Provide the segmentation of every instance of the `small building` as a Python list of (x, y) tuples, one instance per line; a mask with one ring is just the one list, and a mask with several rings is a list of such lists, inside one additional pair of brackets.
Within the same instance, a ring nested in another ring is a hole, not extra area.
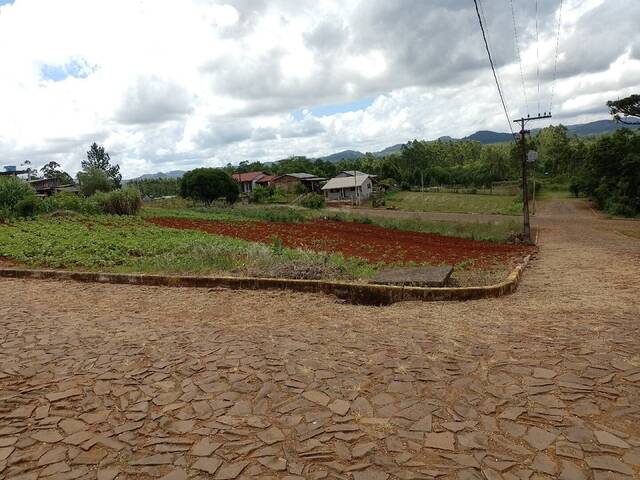
[(79, 193), (79, 188), (73, 184), (61, 184), (59, 179), (55, 178), (47, 179), (49, 178), (40, 178), (27, 181), (27, 182), (35, 191), (37, 196), (49, 196), (61, 192), (75, 193), (75, 194)]
[(329, 180), (322, 188), (326, 201), (349, 201), (356, 203), (367, 200), (373, 192), (373, 183), (372, 176), (362, 172), (355, 172), (357, 174), (337, 176)]
[(290, 193), (295, 191), (298, 186), (302, 185), (309, 191), (319, 191), (321, 183), (327, 179), (325, 178), (316, 176), (308, 173), (300, 172), (296, 173), (288, 173), (277, 176), (271, 180), (270, 185), (280, 188), (286, 192)]
[(237, 181), (240, 185), (241, 193), (247, 194), (251, 193), (261, 179), (268, 176), (265, 172), (249, 172), (245, 173), (236, 173), (232, 175), (232, 178)]

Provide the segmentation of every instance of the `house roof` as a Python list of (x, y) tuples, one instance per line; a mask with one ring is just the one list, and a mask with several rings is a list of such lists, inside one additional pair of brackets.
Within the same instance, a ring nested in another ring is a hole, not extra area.
[(263, 176), (267, 175), (263, 172), (249, 172), (245, 173), (236, 173), (232, 175), (232, 178), (239, 182), (251, 182), (262, 176)]
[(277, 177), (273, 175), (264, 175), (258, 179), (257, 182), (258, 183), (268, 183), (270, 182)]
[(360, 171), (355, 170), (351, 170), (349, 171), (341, 171), (338, 175), (338, 177), (343, 176), (348, 176), (352, 177), (354, 176), (369, 175), (365, 173)]
[(329, 190), (347, 188), (352, 188), (355, 186), (361, 186), (370, 176), (370, 175), (364, 174), (355, 176), (335, 177), (329, 180), (322, 188), (322, 190)]
[(317, 180), (315, 181), (325, 180), (325, 178), (316, 176), (315, 175), (303, 172), (299, 172), (295, 173), (288, 173), (277, 176), (276, 178), (289, 177), (293, 177), (298, 179), (302, 181), (304, 181)]

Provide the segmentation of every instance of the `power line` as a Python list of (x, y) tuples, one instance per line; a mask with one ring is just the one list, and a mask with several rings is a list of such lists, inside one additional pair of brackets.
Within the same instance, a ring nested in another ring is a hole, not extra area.
[(521, 53), (519, 45), (519, 39), (517, 31), (517, 25), (513, 0), (510, 0), (511, 11), (512, 15), (513, 26), (514, 36), (514, 41), (516, 53), (517, 58), (519, 63), (521, 80), (523, 92), (525, 109), (528, 115), (529, 110), (527, 94), (525, 81), (524, 76)]
[(488, 57), (498, 91), (499, 95), (503, 108), (511, 133), (514, 135), (514, 132), (503, 95), (493, 61), (487, 40), (487, 38), (481, 17), (478, 5), (478, 0), (474, 0), (475, 7), (485, 46)]
[(539, 54), (539, 41), (538, 18), (538, 0), (535, 0), (535, 22), (536, 44), (536, 66), (537, 88), (537, 105), (538, 115), (540, 112), (540, 71), (539, 64), (540, 66)]
[(552, 111), (553, 104), (553, 100), (555, 89), (555, 85), (557, 77), (557, 68), (559, 53), (559, 45), (561, 28), (562, 12), (563, 0), (560, 0), (560, 3), (558, 15), (558, 22), (556, 40), (556, 45), (554, 66), (554, 70), (552, 83), (551, 90), (549, 111)]

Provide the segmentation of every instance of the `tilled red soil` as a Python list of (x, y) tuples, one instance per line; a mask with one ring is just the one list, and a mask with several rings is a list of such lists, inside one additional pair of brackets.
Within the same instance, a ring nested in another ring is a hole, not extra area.
[(395, 263), (400, 262), (410, 262), (436, 264), (446, 263), (454, 265), (469, 260), (473, 260), (473, 267), (478, 268), (524, 256), (531, 248), (523, 246), (510, 245), (423, 233), (396, 230), (358, 223), (321, 220), (303, 223), (205, 221), (163, 217), (147, 219), (152, 223), (164, 227), (195, 230), (264, 243), (271, 243), (276, 235), (286, 247), (319, 251), (340, 252), (347, 257), (358, 257), (373, 262)]

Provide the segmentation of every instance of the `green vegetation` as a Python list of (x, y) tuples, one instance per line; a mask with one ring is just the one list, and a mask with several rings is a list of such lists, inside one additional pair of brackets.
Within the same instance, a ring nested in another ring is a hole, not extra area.
[(113, 181), (103, 169), (92, 167), (86, 170), (77, 174), (80, 192), (87, 197), (95, 194), (99, 192), (110, 192), (116, 188)]
[(42, 216), (35, 220), (26, 220), (0, 225), (0, 255), (31, 266), (119, 272), (218, 273), (267, 276), (287, 276), (287, 272), (314, 272), (318, 277), (351, 278), (362, 278), (373, 274), (375, 267), (357, 259), (345, 259), (341, 254), (328, 254), (290, 249), (275, 245), (271, 246), (197, 232), (156, 227), (137, 217), (124, 217), (95, 215), (90, 217), (77, 215), (72, 217), (52, 217)]
[(287, 203), (287, 198), (286, 193), (280, 188), (276, 188), (272, 186), (264, 186), (260, 185), (255, 187), (251, 195), (251, 201), (258, 204), (277, 203)]
[(302, 199), (301, 204), (303, 207), (311, 209), (321, 209), (325, 207), (325, 200), (323, 195), (315, 193), (308, 194)]
[(178, 208), (166, 207), (154, 208), (155, 202), (145, 208), (143, 212), (143, 216), (158, 217), (172, 217), (196, 220), (241, 221), (259, 221), (272, 222), (299, 223), (305, 221), (305, 216), (302, 211), (287, 207), (260, 207), (262, 208), (236, 206), (230, 207), (221, 206), (201, 207), (184, 207)]
[(235, 203), (239, 196), (239, 185), (227, 173), (220, 169), (208, 168), (197, 168), (184, 174), (180, 182), (180, 195), (183, 197), (209, 204), (217, 200), (222, 199), (231, 204)]
[(136, 215), (139, 211), (142, 205), (142, 201), (139, 190), (130, 187), (109, 192), (98, 192), (90, 199), (95, 202), (100, 212), (113, 215)]
[(611, 135), (602, 136), (586, 148), (584, 154), (584, 159), (577, 174), (571, 179), (570, 190), (576, 195), (586, 195), (592, 198), (597, 206), (613, 215), (633, 216), (640, 215), (640, 134), (622, 128)]
[(381, 227), (405, 231), (411, 231), (436, 234), (447, 236), (498, 242), (508, 241), (514, 233), (520, 230), (519, 222), (512, 221), (490, 222), (463, 222), (441, 221), (431, 221), (413, 218), (391, 218), (379, 216), (364, 216), (339, 213), (325, 218), (338, 221), (349, 221), (366, 224), (372, 224)]
[(462, 213), (495, 214), (518, 215), (522, 210), (522, 203), (514, 196), (498, 195), (420, 192), (399, 191), (389, 194), (386, 198), (387, 205), (406, 211), (433, 212)]
[(638, 239), (640, 240), (640, 230), (626, 230), (619, 232), (627, 236)]
[(25, 210), (26, 202), (35, 205), (37, 202), (34, 192), (26, 182), (16, 177), (0, 177), (0, 222), (16, 216), (22, 216)]
[(127, 186), (133, 187), (140, 191), (141, 195), (145, 197), (155, 198), (167, 196), (175, 196), (179, 194), (179, 184), (180, 180), (176, 178), (159, 178), (155, 179), (151, 179), (135, 180), (127, 182)]

